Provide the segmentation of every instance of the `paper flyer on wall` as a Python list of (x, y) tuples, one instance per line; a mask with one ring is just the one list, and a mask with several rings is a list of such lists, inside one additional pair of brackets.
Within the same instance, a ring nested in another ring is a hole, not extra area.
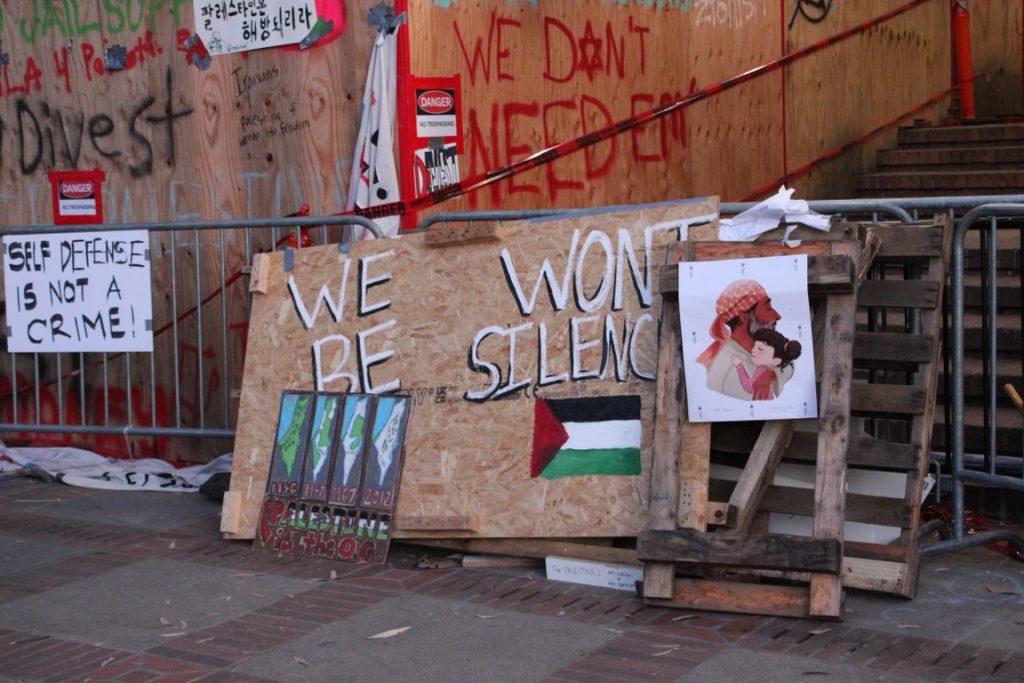
[(740, 421), (813, 418), (817, 416), (814, 357), (807, 283), (807, 255), (784, 256), (687, 263), (679, 265), (679, 300), (682, 343), (689, 421), (694, 422)]

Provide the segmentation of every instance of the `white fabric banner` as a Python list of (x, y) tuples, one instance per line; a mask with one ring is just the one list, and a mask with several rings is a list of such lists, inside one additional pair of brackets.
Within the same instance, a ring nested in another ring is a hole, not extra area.
[(69, 485), (89, 488), (119, 490), (141, 490), (175, 492), (198, 492), (201, 485), (217, 472), (231, 472), (231, 454), (225, 454), (204, 465), (176, 468), (168, 462), (157, 459), (130, 460), (107, 458), (87, 450), (70, 447), (28, 447), (10, 448), (0, 443), (0, 472), (9, 471), (25, 467), (36, 467), (52, 475), (58, 480)]
[[(361, 118), (350, 179), (349, 196), (347, 209), (366, 208), (398, 201), (400, 197), (398, 174), (395, 159), (394, 139), (396, 84), (396, 50), (399, 25), (389, 32), (383, 31), (379, 33), (372, 52), (362, 104)], [(400, 217), (394, 216), (375, 220), (386, 236), (394, 236), (398, 234)], [(364, 230), (357, 229), (357, 237), (367, 237)]]

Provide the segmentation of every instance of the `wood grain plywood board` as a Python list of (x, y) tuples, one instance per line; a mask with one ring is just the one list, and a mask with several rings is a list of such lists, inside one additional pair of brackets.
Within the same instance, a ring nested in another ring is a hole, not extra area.
[[(950, 86), (949, 3), (925, 3), (874, 28), (797, 61), (785, 69), (786, 145), (786, 157), (790, 168), (805, 164), (919, 105)], [(818, 9), (807, 3), (799, 3), (814, 21), (794, 11), (794, 3), (786, 3), (785, 52), (793, 52), (906, 4), (901, 0), (876, 0), (872, 2), (832, 2)], [(874, 167), (877, 149), (895, 145), (896, 128), (892, 128), (795, 181), (797, 196), (842, 198), (856, 195), (855, 176)], [(913, 117), (935, 122), (941, 120), (949, 110), (948, 98)]]
[[(502, 225), (495, 230), (497, 241), (427, 247), (423, 233), (395, 240), (358, 242), (346, 255), (333, 246), (267, 255), (265, 294), (255, 294), (231, 489), (225, 502), (221, 528), (228, 537), (253, 537), (273, 439), (273, 416), (282, 389), (314, 389), (318, 348), (323, 391), (397, 390), (413, 397), (400, 499), (395, 519), (396, 537), (466, 536), (466, 530), (422, 530), (423, 518), (460, 517), (476, 519), (478, 537), (551, 537), (632, 535), (642, 528), (646, 515), (657, 349), (658, 302), (655, 269), (678, 233), (672, 226), (713, 217), (718, 212), (715, 198), (659, 205), (621, 213), (598, 213), (574, 219)], [(550, 479), (530, 476), (536, 399), (639, 395), (641, 409), (641, 473), (637, 476), (576, 476)], [(314, 317), (314, 302), (324, 286), (335, 303), (346, 293), (335, 323), (325, 302)], [(553, 288), (538, 279), (546, 262), (555, 276)], [(292, 271), (284, 272), (286, 257), (292, 260)], [(621, 344), (626, 329), (631, 343)], [(359, 358), (370, 368), (359, 371)]]
[[(582, 0), (567, 3), (537, 2), (410, 0), (411, 70), (419, 76), (461, 75), (465, 145), (459, 163), (464, 178), (525, 157), (548, 146), (573, 139), (670, 102), (776, 58), (779, 54), (781, 13), (777, 2), (613, 2)], [(783, 172), (781, 75), (775, 73), (674, 113), (579, 152), (445, 205), (450, 210), (620, 204), (706, 194), (734, 198)]]

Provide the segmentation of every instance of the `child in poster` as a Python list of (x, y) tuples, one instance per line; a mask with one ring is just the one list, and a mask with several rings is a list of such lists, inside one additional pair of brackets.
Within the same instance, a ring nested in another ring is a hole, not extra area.
[(773, 400), (779, 391), (777, 370), (783, 370), (801, 355), (801, 346), (799, 342), (789, 340), (776, 331), (765, 328), (753, 332), (754, 345), (750, 352), (750, 359), (757, 367), (752, 378), (747, 372), (741, 355), (732, 353), (732, 361), (744, 391), (749, 392), (753, 400)]

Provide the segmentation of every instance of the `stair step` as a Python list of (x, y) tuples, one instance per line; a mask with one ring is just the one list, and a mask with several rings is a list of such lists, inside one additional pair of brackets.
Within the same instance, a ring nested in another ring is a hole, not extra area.
[(976, 170), (980, 167), (986, 170), (1009, 169), (1020, 168), (1024, 161), (1024, 145), (1010, 146), (970, 146), (948, 147), (927, 147), (904, 149), (882, 150), (877, 155), (878, 171), (913, 171), (942, 170), (936, 167), (945, 166), (953, 166), (958, 168), (944, 169), (953, 171), (967, 167), (971, 170)]
[(1024, 144), (1024, 123), (997, 123), (992, 124), (926, 127), (901, 127), (898, 132), (898, 146), (904, 147), (928, 145), (935, 146), (991, 144)]
[[(1000, 353), (1019, 356), (1024, 348), (1021, 331), (1021, 313), (1017, 311), (1009, 312), (997, 312), (996, 321), (996, 332), (997, 348)], [(964, 351), (969, 354), (980, 352), (983, 348), (982, 315), (976, 310), (966, 309), (964, 316)], [(905, 333), (903, 316), (898, 309), (885, 309), (885, 315), (877, 315), (875, 332)], [(857, 332), (869, 331), (868, 320), (865, 312), (858, 313)]]
[(948, 192), (969, 191), (975, 194), (1003, 194), (1024, 192), (1024, 171), (980, 170), (967, 173), (960, 171), (883, 172), (860, 175), (857, 179), (857, 187), (860, 192), (890, 191), (915, 192), (941, 191)]
[[(1024, 371), (1019, 354), (1014, 357), (996, 357), (996, 372), (997, 404), (1011, 407), (1012, 403), (1005, 395), (1002, 388), (1005, 383), (1012, 383), (1021, 390)], [(984, 363), (981, 357), (966, 357), (963, 362), (964, 386), (965, 401), (980, 400), (985, 396), (987, 385), (984, 376)], [(945, 377), (940, 373), (938, 389), (939, 401), (947, 394)]]
[[(1019, 411), (1015, 408), (999, 407), (997, 411), (996, 447), (998, 452), (1005, 455), (1018, 454), (1022, 453), (1022, 428), (1024, 424)], [(965, 451), (977, 453), (984, 452), (985, 448), (986, 431), (984, 426), (983, 409), (978, 406), (966, 406), (964, 413), (964, 437)], [(942, 450), (946, 447), (945, 432), (945, 413), (939, 405), (936, 410), (932, 441), (932, 450)]]
[[(1003, 247), (997, 250), (996, 257), (996, 270), (1019, 270), (1021, 266), (1021, 248)], [(983, 265), (983, 258), (987, 264), (987, 257), (978, 249), (967, 248), (964, 252), (964, 265), (965, 271), (980, 270)], [(1000, 238), (1006, 237), (1008, 242), (1019, 240), (1019, 236), (1006, 230), (1000, 230)]]
[[(1019, 275), (996, 275), (996, 301), (998, 308), (1003, 309), (1021, 308), (1021, 281)], [(980, 273), (970, 273), (965, 275), (964, 284), (964, 304), (966, 308), (984, 306), (984, 288)], [(1017, 325), (1021, 324), (1018, 318)]]

